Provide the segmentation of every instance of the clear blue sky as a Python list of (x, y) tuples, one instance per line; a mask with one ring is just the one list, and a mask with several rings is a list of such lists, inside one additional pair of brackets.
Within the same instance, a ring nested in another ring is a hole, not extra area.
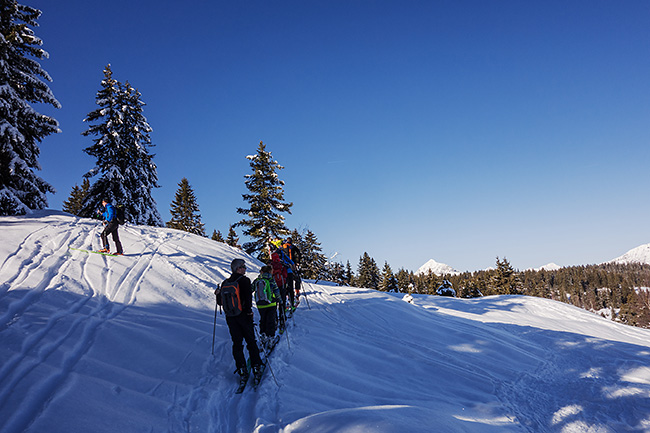
[(59, 191), (49, 197), (50, 208), (59, 208), (95, 161), (82, 151), (92, 140), (83, 136), (85, 115), (93, 109), (105, 65), (111, 63), (114, 78), (140, 89), (150, 125), (161, 187), (153, 193), (164, 221), (170, 220), (169, 207), (182, 177), (187, 177), (196, 193), (207, 233), (216, 228), (223, 233), (240, 218), (235, 209), (243, 206), (244, 176), (251, 171), (245, 156), (254, 153), (261, 139), (282, 165), (286, 200), (295, 203), (286, 225), (314, 231), (326, 252), (355, 267), (365, 251), (379, 263), (414, 270), (431, 258), (465, 271), (494, 266), (496, 256), (507, 257), (515, 268), (537, 267), (552, 262), (562, 265), (600, 263), (650, 241), (648, 190), (650, 185), (650, 1), (614, 1), (304, 1), (169, 1), (21, 0), (44, 11), (36, 31), (51, 57), (41, 63), (54, 79), (50, 86), (63, 108), (40, 107), (60, 122), (63, 133), (45, 138), (41, 148), (42, 177)]

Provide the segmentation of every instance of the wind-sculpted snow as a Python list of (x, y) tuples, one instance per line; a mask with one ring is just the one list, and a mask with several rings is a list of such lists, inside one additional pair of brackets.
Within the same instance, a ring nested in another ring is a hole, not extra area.
[(236, 385), (230, 340), (223, 314), (216, 318), (214, 356), (212, 346), (216, 285), (229, 275), (229, 263), (234, 257), (245, 258), (252, 278), (261, 264), (238, 250), (210, 240), (170, 229), (130, 226), (119, 228), (126, 257), (109, 257), (68, 250), (68, 246), (99, 249), (100, 223), (49, 211), (25, 217), (0, 217), (0, 433), (29, 432), (270, 432), (299, 433), (346, 432), (650, 432), (650, 331), (620, 325), (579, 309), (549, 300), (505, 295), (472, 300), (414, 295), (411, 303), (403, 302), (404, 295), (304, 281), (302, 302), (273, 354), (261, 388), (234, 395)]

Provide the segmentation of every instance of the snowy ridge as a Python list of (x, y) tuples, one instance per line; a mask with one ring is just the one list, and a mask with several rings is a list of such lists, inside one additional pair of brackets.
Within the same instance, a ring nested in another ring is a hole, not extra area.
[(577, 308), (551, 300), (519, 296), (494, 296), (471, 300), (415, 295), (406, 303), (402, 295), (305, 281), (302, 289), (312, 308), (303, 301), (269, 360), (280, 387), (267, 377), (256, 392), (233, 396), (236, 386), (229, 334), (223, 316), (217, 316), (213, 357), (214, 288), (229, 272), (229, 262), (237, 256), (246, 260), (251, 278), (261, 265), (240, 251), (207, 239), (170, 229), (130, 226), (119, 229), (127, 257), (110, 257), (68, 251), (68, 246), (98, 248), (99, 224), (50, 211), (24, 217), (0, 217), (0, 348), (0, 433), (208, 432), (213, 433), (252, 432), (260, 433), (369, 432), (592, 432), (647, 431), (650, 427), (650, 330), (624, 326)]
[(416, 275), (426, 274), (430, 271), (435, 274), (441, 276), (448, 274), (456, 275), (461, 273), (448, 265), (443, 263), (437, 263), (434, 259), (430, 259), (415, 272)]
[(539, 271), (543, 271), (541, 270), (549, 271), (553, 271), (561, 269), (562, 267), (552, 262), (537, 268), (532, 268), (528, 270)]
[(645, 244), (638, 247), (632, 249), (623, 255), (610, 261), (609, 263), (624, 264), (640, 263), (641, 264), (650, 264), (650, 244)]

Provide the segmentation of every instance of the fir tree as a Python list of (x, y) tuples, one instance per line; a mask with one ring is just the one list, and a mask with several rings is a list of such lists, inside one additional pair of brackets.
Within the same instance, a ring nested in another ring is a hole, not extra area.
[(397, 280), (388, 262), (386, 262), (382, 271), (381, 278), (380, 290), (388, 292), (399, 292)]
[(325, 269), (326, 258), (322, 253), (321, 243), (320, 245), (315, 234), (309, 230), (307, 230), (304, 240), (302, 248), (300, 248), (302, 256), (301, 272), (305, 278), (314, 279), (320, 278), (323, 274)]
[(171, 205), (171, 211), (172, 219), (166, 223), (167, 227), (176, 229), (203, 236), (205, 236), (204, 226), (202, 222), (196, 197), (187, 179), (183, 178), (179, 184), (179, 188), (176, 193), (175, 198)]
[(83, 206), (82, 216), (92, 217), (104, 197), (116, 204), (120, 204), (124, 207), (126, 219), (132, 223), (162, 226), (163, 223), (151, 194), (152, 189), (158, 187), (156, 167), (148, 150), (152, 146), (150, 136), (151, 128), (142, 114), (144, 104), (141, 100), (141, 94), (128, 83), (123, 85), (113, 78), (109, 64), (104, 71), (104, 79), (101, 84), (102, 89), (97, 92), (96, 103), (99, 108), (89, 113), (84, 121), (90, 124), (83, 136), (95, 136), (93, 145), (83, 150), (97, 159), (95, 167), (83, 176), (90, 178), (100, 176), (92, 185)]
[(250, 193), (243, 195), (243, 199), (249, 204), (249, 208), (238, 208), (237, 212), (248, 217), (236, 223), (234, 227), (245, 226), (243, 234), (253, 239), (244, 244), (244, 250), (250, 254), (258, 253), (258, 258), (264, 258), (267, 254), (266, 246), (269, 239), (286, 235), (290, 231), (285, 227), (283, 212), (289, 213), (293, 203), (284, 203), (284, 182), (279, 180), (276, 171), (285, 168), (272, 158), (271, 152), (267, 152), (264, 144), (260, 141), (257, 154), (248, 157), (253, 174), (246, 175), (245, 184)]
[(356, 283), (361, 287), (375, 289), (379, 289), (380, 274), (379, 270), (374, 259), (372, 259), (366, 251), (360, 259), (358, 269), (358, 276)]
[(240, 248), (239, 241), (239, 239), (234, 229), (234, 225), (231, 225), (229, 229), (228, 235), (225, 242), (228, 245), (233, 247)]
[(82, 187), (75, 185), (72, 190), (69, 199), (63, 202), (62, 210), (71, 214), (75, 215), (80, 216), (82, 210), (83, 204), (88, 194), (90, 187), (90, 183), (88, 179), (84, 179), (82, 183)]
[(212, 234), (211, 239), (215, 241), (224, 243), (225, 241), (220, 231), (218, 231), (215, 229)]
[(495, 276), (493, 282), (497, 294), (520, 294), (521, 284), (518, 276), (514, 269), (505, 257), (502, 261), (497, 256), (496, 263), (497, 267)]
[(34, 35), (32, 28), (38, 26), (37, 21), (41, 14), (39, 10), (19, 4), (14, 0), (2, 0), (0, 4), (0, 102), (0, 183), (0, 215), (23, 215), (34, 209), (42, 209), (48, 206), (46, 193), (54, 193), (53, 187), (33, 172), (41, 169), (37, 159), (40, 153), (39, 143), (48, 135), (59, 132), (58, 123), (55, 119), (36, 112), (30, 104), (48, 104), (60, 109), (60, 105), (45, 82), (52, 80), (37, 61), (48, 57), (48, 53), (40, 48), (42, 40)]
[(350, 263), (348, 259), (345, 267), (344, 282), (349, 286), (354, 286), (356, 283), (353, 271)]

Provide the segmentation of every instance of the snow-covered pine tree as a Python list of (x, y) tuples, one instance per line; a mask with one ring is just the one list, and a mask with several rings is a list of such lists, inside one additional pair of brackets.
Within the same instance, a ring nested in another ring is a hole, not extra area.
[(237, 248), (241, 248), (239, 244), (239, 239), (237, 235), (233, 225), (231, 225), (229, 229), (228, 235), (225, 242), (228, 245)]
[(79, 216), (81, 212), (83, 205), (85, 199), (88, 194), (90, 187), (90, 181), (86, 178), (82, 181), (82, 186), (75, 185), (72, 190), (68, 200), (64, 201), (62, 206), (62, 210), (71, 214)]
[(204, 225), (201, 221), (201, 217), (199, 212), (199, 208), (195, 194), (186, 177), (178, 184), (179, 188), (175, 194), (175, 198), (171, 205), (171, 211), (172, 219), (166, 223), (167, 227), (180, 230), (199, 235), (205, 236)]
[(291, 213), (290, 209), (294, 203), (284, 203), (283, 181), (279, 180), (276, 171), (285, 168), (272, 158), (271, 152), (267, 152), (264, 144), (261, 140), (256, 154), (248, 157), (253, 174), (246, 175), (245, 184), (250, 193), (242, 195), (244, 200), (249, 204), (249, 208), (238, 208), (237, 213), (248, 216), (236, 223), (234, 227), (245, 226), (243, 234), (253, 239), (243, 245), (245, 251), (250, 254), (258, 253), (258, 258), (265, 258), (268, 254), (266, 246), (270, 238), (286, 236), (289, 232), (284, 223), (284, 217), (280, 213), (284, 212)]
[(20, 215), (28, 213), (32, 210), (47, 208), (46, 192), (54, 193), (54, 188), (33, 172), (41, 169), (38, 159), (40, 152), (39, 143), (48, 135), (59, 132), (58, 123), (54, 118), (36, 112), (30, 104), (39, 103), (48, 104), (60, 109), (60, 105), (44, 81), (52, 81), (50, 76), (41, 67), (37, 60), (48, 58), (48, 53), (40, 48), (42, 40), (34, 35), (32, 28), (38, 26), (37, 21), (41, 14), (40, 10), (19, 4), (14, 0), (1, 0), (0, 5), (0, 210), (0, 215)]
[(125, 100), (121, 108), (124, 112), (123, 125), (123, 139), (129, 143), (130, 157), (132, 164), (126, 167), (125, 180), (127, 184), (127, 189), (131, 195), (130, 202), (125, 203), (126, 215), (131, 207), (131, 222), (153, 226), (162, 226), (163, 222), (152, 194), (153, 189), (159, 187), (158, 182), (157, 167), (153, 161), (154, 155), (148, 152), (153, 145), (150, 136), (152, 129), (143, 114), (143, 108), (146, 104), (141, 99), (141, 93), (130, 85), (128, 80), (122, 88)]
[(141, 100), (141, 94), (127, 83), (123, 85), (113, 78), (111, 69), (109, 64), (104, 71), (104, 79), (101, 84), (102, 88), (96, 95), (96, 104), (100, 107), (89, 113), (84, 121), (91, 125), (82, 135), (86, 136), (95, 136), (94, 144), (83, 151), (97, 158), (96, 165), (84, 177), (89, 178), (101, 175), (92, 185), (83, 206), (82, 215), (88, 217), (94, 215), (103, 198), (111, 199), (114, 204), (120, 204), (124, 207), (126, 219), (132, 223), (159, 226), (164, 225), (150, 192), (153, 188), (158, 187), (156, 167), (148, 150), (152, 146), (149, 134), (152, 130), (142, 113), (144, 104)]
[(326, 262), (326, 258), (322, 253), (321, 245), (318, 241), (316, 235), (308, 229), (303, 239), (303, 246), (301, 249), (302, 258), (301, 267), (301, 273), (303, 277), (313, 279), (322, 278), (324, 271)]

